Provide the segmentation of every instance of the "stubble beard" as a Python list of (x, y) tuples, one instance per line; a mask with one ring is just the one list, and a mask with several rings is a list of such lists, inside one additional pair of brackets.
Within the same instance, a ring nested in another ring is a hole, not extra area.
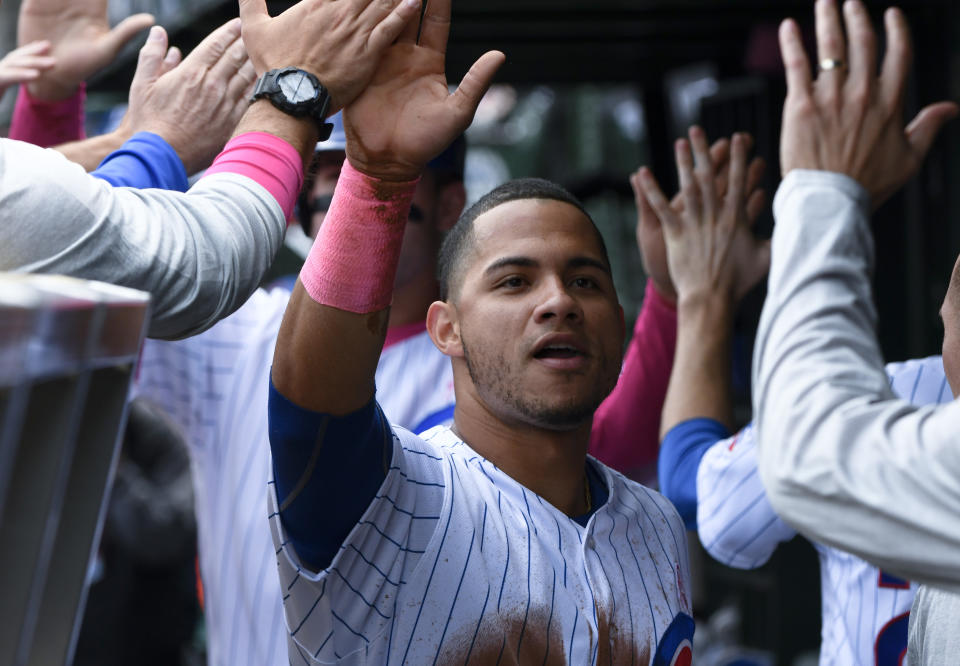
[[(479, 395), (489, 408), (498, 403), (507, 408), (515, 418), (531, 425), (551, 430), (570, 430), (580, 426), (591, 417), (612, 388), (602, 387), (579, 399), (572, 399), (564, 403), (552, 403), (539, 396), (523, 392), (522, 388), (511, 382), (511, 368), (503, 356), (471, 355), (466, 339), (461, 338), (465, 363), (470, 377)], [(598, 387), (607, 382), (597, 382)]]

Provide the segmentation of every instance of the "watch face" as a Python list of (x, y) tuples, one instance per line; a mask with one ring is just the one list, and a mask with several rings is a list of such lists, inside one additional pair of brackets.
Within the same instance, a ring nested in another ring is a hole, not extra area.
[(316, 98), (318, 94), (316, 88), (304, 72), (298, 71), (285, 74), (277, 78), (277, 83), (285, 98), (290, 102), (296, 104), (308, 101)]

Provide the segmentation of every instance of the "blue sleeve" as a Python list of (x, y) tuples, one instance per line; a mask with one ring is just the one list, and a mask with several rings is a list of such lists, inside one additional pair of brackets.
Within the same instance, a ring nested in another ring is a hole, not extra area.
[(695, 418), (680, 423), (674, 427), (665, 435), (661, 444), (658, 461), (658, 475), (660, 490), (675, 506), (688, 529), (695, 530), (697, 526), (696, 516), (697, 502), (696, 481), (698, 468), (701, 460), (709, 448), (717, 442), (730, 437), (730, 433), (724, 425), (715, 420), (707, 418)]
[(140, 189), (153, 188), (185, 192), (189, 185), (184, 165), (172, 147), (161, 136), (148, 132), (137, 132), (117, 150), (108, 155), (91, 175), (101, 179), (117, 187), (126, 186)]
[(389, 424), (375, 399), (354, 413), (341, 417), (306, 410), (294, 404), (277, 391), (271, 379), (269, 390), (268, 420), (275, 486), (280, 516), (288, 537), (301, 561), (316, 572), (328, 567), (349, 533), (374, 499), (386, 476), (393, 450), (393, 436)]

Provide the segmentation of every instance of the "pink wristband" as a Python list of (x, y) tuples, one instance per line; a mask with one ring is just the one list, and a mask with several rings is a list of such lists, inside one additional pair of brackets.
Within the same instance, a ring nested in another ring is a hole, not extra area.
[(34, 98), (29, 93), (26, 85), (19, 86), (9, 132), (9, 138), (27, 142), (45, 148), (85, 138), (84, 121), (85, 84), (81, 84), (74, 95), (64, 100), (56, 101), (47, 101)]
[(296, 202), (303, 180), (303, 166), (300, 154), (289, 143), (274, 135), (264, 132), (246, 132), (231, 139), (206, 171), (204, 177), (218, 173), (234, 173), (251, 178), (270, 192), (282, 208), (286, 220), (291, 220)]
[(390, 305), (401, 243), (417, 181), (398, 183), (382, 181), (362, 174), (344, 161), (331, 204), (315, 241), (300, 274), (300, 280), (310, 297), (318, 303), (351, 312), (363, 314), (382, 310)]

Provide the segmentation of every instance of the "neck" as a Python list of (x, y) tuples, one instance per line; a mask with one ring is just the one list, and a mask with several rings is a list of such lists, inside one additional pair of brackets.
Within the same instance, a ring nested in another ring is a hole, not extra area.
[(516, 481), (537, 494), (568, 516), (578, 516), (587, 513), (592, 507), (587, 506), (585, 463), (591, 428), (590, 420), (571, 430), (557, 431), (520, 423), (506, 423), (497, 417), (479, 400), (462, 399), (458, 390), (454, 421), (454, 430), (462, 440)]
[(401, 285), (395, 285), (389, 319), (388, 326), (393, 327), (425, 321), (427, 312), (431, 303), (439, 298), (439, 288), (434, 273), (434, 268), (421, 272)]

